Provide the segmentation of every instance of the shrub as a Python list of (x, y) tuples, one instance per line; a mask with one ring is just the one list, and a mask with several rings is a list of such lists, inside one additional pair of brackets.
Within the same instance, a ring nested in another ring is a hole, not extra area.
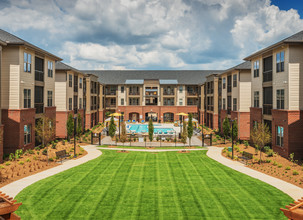
[(156, 140), (159, 141), (160, 139), (159, 135), (158, 137), (157, 135)]
[(286, 170), (290, 170), (290, 167), (288, 166), (284, 169)]
[(264, 152), (268, 152), (270, 149), (270, 147), (269, 146), (265, 146), (264, 148)]
[(275, 160), (273, 163), (274, 166), (277, 166), (278, 164)]
[(33, 159), (36, 160), (37, 160), (37, 156), (33, 156)]
[(28, 158), (27, 157), (26, 162), (30, 162), (32, 161)]
[(248, 141), (245, 140), (244, 142), (244, 146), (247, 148), (249, 145)]
[(30, 154), (34, 154), (35, 152), (31, 149), (29, 149), (28, 152)]
[(40, 153), (39, 151), (36, 152), (38, 156)]
[(274, 153), (272, 149), (268, 149), (270, 150), (266, 151), (267, 156), (269, 157), (273, 157), (274, 155)]
[(214, 139), (211, 141), (216, 142), (218, 141), (217, 138), (212, 138)]
[(42, 152), (43, 155), (47, 155), (47, 149), (44, 149)]
[(12, 152), (9, 156), (9, 160), (12, 161), (16, 158), (15, 157), (13, 153)]
[(0, 169), (4, 169), (4, 166), (0, 165)]
[(40, 149), (40, 147), (38, 146), (34, 148), (35, 150), (39, 151)]
[(8, 166), (12, 163), (9, 162), (6, 162), (5, 165)]
[(299, 175), (299, 174), (295, 169), (293, 172), (293, 175)]
[(49, 158), (49, 161), (53, 162), (55, 160), (53, 158)]
[(282, 166), (282, 164), (278, 164), (278, 168), (281, 168)]
[(237, 152), (241, 151), (240, 150), (239, 146), (235, 146), (236, 153)]
[(270, 159), (266, 159), (265, 163), (266, 162), (267, 163), (271, 163), (271, 160)]
[(23, 161), (19, 161), (18, 164), (23, 165), (24, 165), (24, 162)]

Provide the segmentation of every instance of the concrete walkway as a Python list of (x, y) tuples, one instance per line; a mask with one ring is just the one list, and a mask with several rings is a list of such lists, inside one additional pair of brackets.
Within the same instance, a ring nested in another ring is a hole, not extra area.
[(75, 160), (68, 160), (64, 162), (62, 163), (64, 164), (55, 167), (38, 173), (21, 179), (11, 183), (1, 188), (0, 187), (0, 191), (1, 191), (12, 197), (14, 197), (21, 191), (28, 186), (38, 181), (48, 177), (77, 166), (99, 157), (102, 153), (102, 152), (92, 145), (88, 145), (90, 146), (81, 146), (87, 151), (87, 155)]
[[(123, 150), (121, 149), (129, 151), (148, 152), (162, 152), (179, 151), (184, 149), (133, 149), (123, 148), (125, 149), (121, 148), (114, 148), (102, 147), (98, 147), (98, 149), (109, 150)], [(190, 149), (184, 148), (185, 150), (192, 151), (198, 151), (209, 150), (206, 148), (202, 148)]]
[(247, 167), (243, 164), (239, 162), (228, 159), (221, 155), (221, 150), (222, 152), (223, 148), (215, 147), (209, 147), (208, 149), (207, 156), (217, 161), (222, 164), (235, 170), (260, 180), (273, 186), (287, 194), (295, 200), (300, 199), (303, 195), (303, 189), (299, 187), (274, 177), (265, 174), (252, 169)]

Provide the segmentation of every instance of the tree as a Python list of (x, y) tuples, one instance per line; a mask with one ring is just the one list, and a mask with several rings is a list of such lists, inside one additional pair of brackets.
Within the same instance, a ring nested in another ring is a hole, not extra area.
[(187, 141), (187, 126), (185, 121), (184, 120), (183, 127), (181, 138), (181, 141), (184, 145), (184, 147)]
[(189, 140), (189, 146), (191, 146), (191, 139), (193, 135), (193, 126), (192, 117), (193, 119), (191, 112), (189, 115), (188, 125), (187, 132)]
[(115, 135), (116, 131), (116, 126), (114, 121), (114, 117), (112, 115), (111, 118), (109, 128), (109, 134), (112, 139)]
[(231, 135), (234, 141), (237, 139), (238, 135), (238, 125), (236, 120), (235, 119), (232, 123), (233, 128), (232, 129), (232, 134)]
[(78, 113), (77, 118), (77, 136), (80, 137), (80, 135), (81, 135), (83, 131), (82, 124), (82, 118), (80, 113)]
[(149, 138), (150, 142), (153, 140), (154, 130), (153, 122), (151, 118), (149, 120), (148, 128)]
[(123, 144), (124, 147), (124, 143), (127, 141), (126, 128), (125, 122), (123, 120), (122, 125), (122, 131), (121, 135), (120, 140)]
[(224, 121), (223, 122), (223, 129), (224, 139), (224, 143), (225, 145), (226, 136), (227, 138), (230, 134), (230, 125), (228, 117), (225, 117)]
[(68, 115), (67, 126), (66, 124), (67, 128), (67, 137), (69, 141), (71, 136), (72, 137), (73, 136), (74, 128), (74, 122), (72, 114), (70, 114)]
[(255, 146), (258, 146), (260, 151), (260, 160), (259, 162), (261, 165), (262, 151), (264, 147), (264, 146), (271, 142), (271, 134), (268, 126), (263, 123), (258, 123), (256, 127), (255, 126), (251, 134), (251, 140)]

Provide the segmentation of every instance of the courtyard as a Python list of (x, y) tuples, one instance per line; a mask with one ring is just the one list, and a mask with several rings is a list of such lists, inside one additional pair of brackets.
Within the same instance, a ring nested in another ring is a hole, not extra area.
[(159, 153), (141, 152), (119, 153), (113, 150), (102, 150), (102, 155), (91, 161), (35, 183), (26, 188), (17, 195), (16, 199), (23, 202), (17, 213), (23, 219), (181, 219), (185, 218), (198, 219), (285, 219), (279, 208), (291, 202), (292, 198), (275, 188), (263, 182), (233, 170), (213, 160), (206, 156), (206, 151), (194, 151), (184, 154), (176, 152), (163, 152)]

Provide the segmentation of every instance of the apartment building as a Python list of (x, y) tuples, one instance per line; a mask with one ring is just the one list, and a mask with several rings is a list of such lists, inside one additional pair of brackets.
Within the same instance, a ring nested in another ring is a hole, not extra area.
[(98, 76), (98, 81), (103, 87), (102, 93), (103, 99), (103, 109), (99, 110), (103, 112), (103, 118), (111, 112), (120, 112), (125, 120), (147, 121), (151, 118), (153, 121), (172, 122), (179, 119), (178, 113), (183, 112), (188, 113), (192, 113), (195, 118), (199, 119), (199, 107), (201, 95), (201, 88), (199, 85), (204, 83), (207, 75), (221, 71), (142, 71), (136, 70), (128, 71), (82, 71)]
[(60, 138), (67, 138), (67, 132), (66, 125), (69, 113), (73, 115), (73, 116), (77, 116), (77, 113), (81, 115), (84, 130), (84, 109), (83, 105), (84, 105), (83, 97), (84, 91), (83, 92), (84, 84), (84, 79), (85, 75), (78, 70), (59, 61), (57, 61), (56, 64), (55, 91), (56, 89), (55, 104), (57, 109), (56, 114), (56, 136)]
[(231, 120), (236, 120), (238, 125), (238, 138), (241, 140), (250, 140), (250, 124), (251, 90), (251, 62), (247, 61), (242, 63), (227, 70), (220, 75), (221, 79), (221, 85), (222, 93), (221, 102), (222, 104), (220, 122), (222, 131), (223, 120), (227, 117)]
[[(85, 75), (84, 80), (84, 93), (83, 97), (84, 101), (84, 112), (85, 118), (84, 123), (85, 121), (85, 129), (87, 129), (91, 128), (96, 125), (103, 120), (103, 113), (102, 109), (103, 101), (100, 94), (104, 88), (99, 84), (98, 80), (98, 76), (90, 73), (89, 73)], [(83, 71), (81, 71), (85, 73), (87, 72)], [(113, 93), (112, 96), (114, 96)], [(100, 116), (101, 113), (101, 118)]]
[(219, 129), (220, 127), (220, 121), (221, 99), (221, 80), (218, 74), (211, 74), (206, 77), (206, 81), (201, 87), (201, 107), (200, 114), (202, 115), (203, 121), (202, 123), (206, 126), (213, 129)]
[(4, 132), (4, 153), (6, 154), (14, 151), (19, 148), (29, 149), (39, 143), (35, 140), (35, 125), (37, 121), (44, 114), (55, 121), (56, 119), (56, 109), (54, 101), (55, 93), (55, 62), (62, 59), (25, 41), (3, 30), (0, 30), (0, 40), (6, 44), (2, 45), (1, 66), (1, 109), (2, 123), (5, 127)]
[(303, 122), (302, 118), (303, 102), (303, 79), (302, 75), (303, 69), (303, 31), (298, 33), (257, 52), (244, 59), (251, 62), (251, 98), (250, 123), (251, 131), (257, 122), (263, 122), (268, 125), (272, 133), (272, 146), (273, 150), (286, 157), (291, 153), (295, 153), (298, 158), (302, 158), (303, 154)]
[[(0, 162), (4, 161), (3, 160), (3, 139), (4, 127), (2, 123), (2, 113), (0, 110)], [(2, 66), (1, 68), (2, 64), (2, 47), (7, 45), (4, 41), (0, 40), (0, 76), (2, 75), (1, 72)], [(0, 107), (1, 105), (1, 88), (0, 90)], [(0, 82), (0, 89), (1, 87), (1, 81)], [(0, 79), (1, 80), (1, 76)]]

